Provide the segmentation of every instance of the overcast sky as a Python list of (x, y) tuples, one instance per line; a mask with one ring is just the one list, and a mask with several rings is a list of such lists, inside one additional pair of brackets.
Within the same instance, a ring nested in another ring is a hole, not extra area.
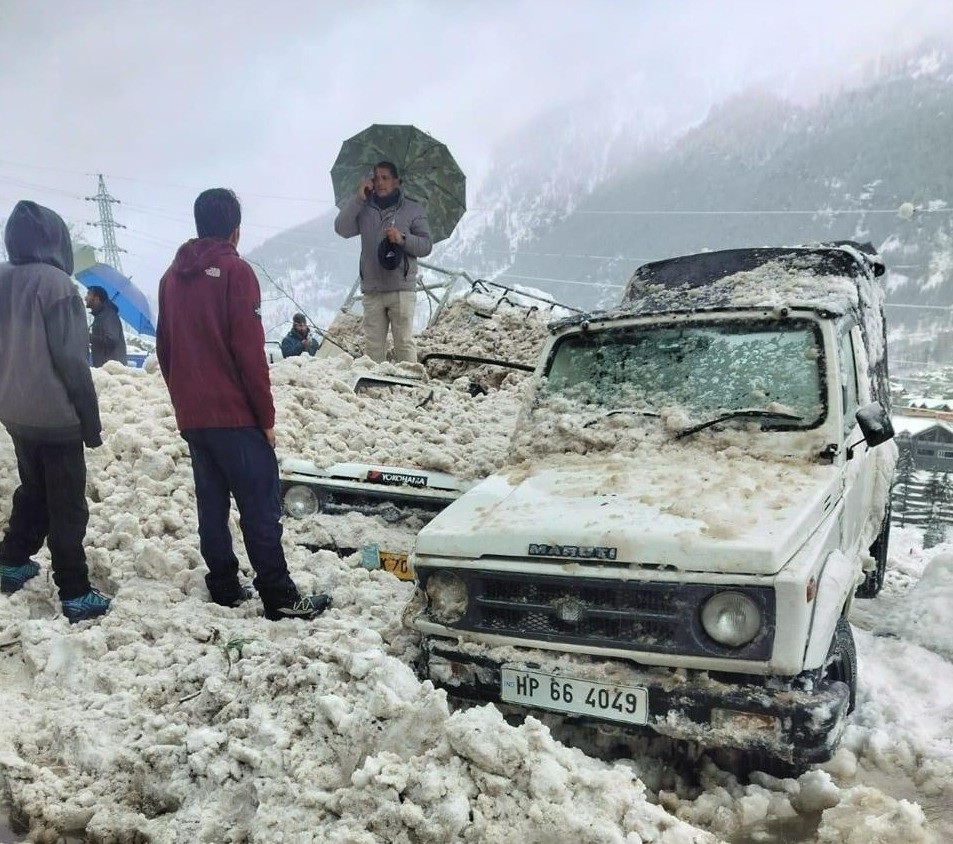
[[(281, 230), (319, 215), (333, 205), (328, 172), (343, 140), (371, 123), (413, 123), (446, 142), (469, 178), (470, 197), (489, 167), (494, 149), (544, 110), (604, 91), (642, 73), (657, 81), (663, 98), (694, 98), (700, 120), (708, 106), (745, 87), (760, 86), (803, 102), (854, 77), (878, 57), (913, 46), (931, 34), (953, 35), (953, 0), (578, 0), (387, 0), (266, 0), (153, 0), (0, 0), (0, 219), (22, 197), (56, 208), (70, 223), (97, 220), (95, 207), (82, 199), (96, 192), (95, 173), (105, 173), (109, 191), (123, 202), (113, 213), (128, 228), (117, 231), (125, 272), (151, 294), (177, 245), (192, 235), (191, 204), (199, 190), (211, 186), (234, 187), (244, 205), (243, 248), (248, 249)], [(101, 243), (98, 230), (88, 229), (90, 242)]]

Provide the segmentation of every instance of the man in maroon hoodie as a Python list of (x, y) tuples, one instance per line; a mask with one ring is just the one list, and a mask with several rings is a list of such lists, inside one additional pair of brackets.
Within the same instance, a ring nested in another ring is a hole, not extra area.
[(169, 391), (180, 432), (190, 448), (195, 486), (201, 554), (209, 570), (205, 580), (214, 603), (235, 607), (252, 596), (251, 590), (241, 585), (228, 524), (231, 495), (235, 497), (246, 551), (256, 574), (254, 583), (269, 619), (314, 618), (332, 602), (328, 595), (301, 596), (289, 574), (282, 547), (280, 490), (274, 431), (275, 414), (260, 315), (260, 288), (253, 270), (237, 253), (241, 218), (240, 202), (231, 190), (220, 188), (203, 191), (194, 202), (194, 213), (198, 237), (183, 244), (160, 282), (156, 354)]

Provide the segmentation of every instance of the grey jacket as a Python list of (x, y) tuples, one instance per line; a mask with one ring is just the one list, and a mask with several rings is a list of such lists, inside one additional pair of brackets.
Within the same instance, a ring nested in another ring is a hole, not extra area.
[(74, 264), (68, 228), (58, 214), (33, 202), (21, 201), (13, 208), (3, 235), (10, 263), (0, 263), (0, 421), (11, 435), (42, 442), (82, 441), (92, 448), (102, 443), (99, 407), (87, 359), (88, 333), (84, 303), (70, 278)]
[(94, 313), (92, 323), (90, 327), (90, 354), (92, 366), (100, 367), (108, 360), (118, 361), (125, 365), (127, 361), (127, 353), (124, 333), (116, 305), (110, 301), (105, 301), (99, 311)]
[[(378, 207), (373, 198), (364, 202), (353, 195), (336, 217), (334, 225), (335, 232), (346, 239), (360, 234), (362, 244), (360, 262), (361, 291), (365, 293), (372, 293), (416, 290), (417, 259), (430, 255), (433, 244), (424, 206), (401, 193), (396, 205), (383, 209)], [(393, 224), (406, 238), (402, 245), (408, 260), (393, 270), (385, 270), (378, 261), (378, 248), (384, 237), (384, 230)]]

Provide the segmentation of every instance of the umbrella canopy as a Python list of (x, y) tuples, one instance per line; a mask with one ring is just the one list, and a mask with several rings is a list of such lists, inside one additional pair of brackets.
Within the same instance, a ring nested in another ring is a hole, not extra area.
[(390, 161), (397, 166), (402, 180), (402, 192), (425, 205), (434, 243), (448, 238), (466, 209), (465, 177), (447, 147), (413, 125), (374, 124), (344, 142), (331, 171), (336, 204), (341, 207), (356, 193), (358, 184), (379, 161)]
[(87, 288), (98, 285), (105, 289), (110, 299), (116, 306), (120, 317), (139, 333), (154, 337), (156, 333), (150, 305), (145, 295), (125, 276), (109, 265), (96, 263), (74, 274), (76, 278)]

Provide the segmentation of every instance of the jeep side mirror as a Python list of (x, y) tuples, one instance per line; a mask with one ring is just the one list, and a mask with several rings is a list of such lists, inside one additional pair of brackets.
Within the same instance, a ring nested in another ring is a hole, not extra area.
[[(885, 408), (878, 402), (873, 402), (857, 410), (855, 417), (861, 429), (868, 448), (872, 448), (885, 442), (894, 437), (894, 429), (890, 418)], [(848, 446), (846, 450), (847, 459), (851, 459), (854, 448), (861, 443), (857, 442)]]
[(874, 447), (887, 441), (894, 437), (894, 429), (890, 418), (885, 408), (878, 402), (874, 402), (859, 409), (856, 413), (856, 418), (868, 447)]

